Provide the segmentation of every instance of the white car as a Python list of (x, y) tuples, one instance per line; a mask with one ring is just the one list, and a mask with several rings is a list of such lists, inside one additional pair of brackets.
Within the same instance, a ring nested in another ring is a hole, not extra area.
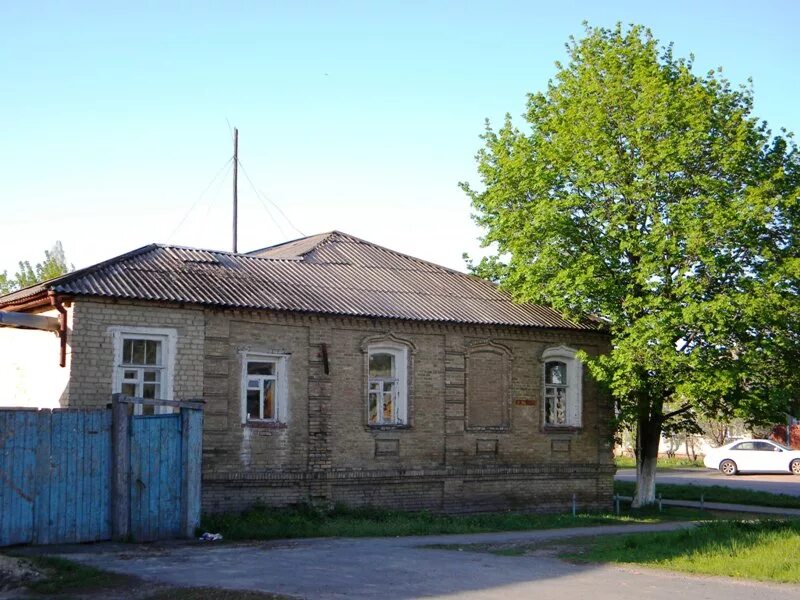
[(709, 451), (704, 458), (704, 465), (711, 469), (718, 469), (726, 475), (731, 476), (741, 472), (790, 472), (796, 475), (800, 475), (800, 450), (793, 450), (771, 440), (756, 439), (758, 440), (739, 440)]

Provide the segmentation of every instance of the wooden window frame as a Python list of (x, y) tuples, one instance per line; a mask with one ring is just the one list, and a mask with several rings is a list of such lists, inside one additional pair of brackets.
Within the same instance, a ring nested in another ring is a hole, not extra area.
[[(287, 372), (288, 354), (279, 354), (251, 352), (244, 352), (242, 356), (242, 368), (240, 382), (240, 416), (242, 425), (276, 425), (288, 423), (288, 379)], [(270, 380), (275, 382), (275, 418), (248, 418), (247, 411), (247, 401), (248, 383), (251, 377), (255, 377), (262, 382), (260, 388), (260, 417), (263, 413), (263, 381)], [(275, 364), (275, 375), (270, 376), (264, 375), (250, 376), (248, 372), (248, 364), (257, 362), (269, 362)]]
[[(403, 427), (408, 426), (408, 349), (403, 344), (385, 343), (369, 344), (367, 352), (367, 387), (366, 422), (369, 427)], [(389, 354), (393, 357), (394, 372), (392, 377), (371, 377), (369, 371), (369, 359), (376, 354)], [(392, 393), (394, 418), (388, 421), (384, 420), (382, 405), (379, 398), (384, 392), (386, 383), (393, 383)], [(381, 384), (381, 392), (376, 400), (381, 404), (377, 407), (377, 422), (370, 422), (370, 396), (376, 391), (372, 389), (375, 384)]]
[[(174, 370), (177, 341), (177, 330), (169, 328), (112, 326), (108, 330), (112, 337), (113, 347), (112, 393), (121, 393), (123, 383), (136, 383), (138, 392), (144, 384), (144, 370), (159, 370), (159, 377), (160, 399), (173, 400), (174, 386)], [(162, 364), (158, 365), (147, 365), (123, 364), (123, 348), (125, 340), (144, 340), (161, 342)], [(153, 414), (166, 414), (174, 412), (174, 408), (167, 406), (155, 406)], [(137, 377), (135, 381), (125, 378), (125, 371), (137, 370)], [(143, 404), (134, 404), (134, 414), (143, 414)]]
[[(565, 346), (546, 348), (541, 357), (542, 369), (542, 403), (541, 416), (544, 430), (574, 430), (582, 428), (583, 404), (582, 382), (583, 376), (582, 364), (578, 358), (576, 350)], [(551, 423), (547, 421), (548, 388), (559, 389), (565, 389), (566, 405), (566, 423)], [(552, 363), (564, 363), (566, 371), (566, 384), (547, 384), (547, 366)]]

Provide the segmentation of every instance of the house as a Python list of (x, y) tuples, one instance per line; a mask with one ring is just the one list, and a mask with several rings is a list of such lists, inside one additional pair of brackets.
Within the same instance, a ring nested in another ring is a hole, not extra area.
[[(257, 502), (278, 506), (307, 501), (455, 512), (498, 510), (563, 511), (575, 500), (581, 508), (610, 508), (612, 495), (611, 402), (582, 367), (577, 351), (595, 355), (608, 350), (609, 338), (596, 321), (569, 321), (548, 307), (513, 303), (491, 283), (334, 231), (243, 254), (153, 244), (62, 277), (0, 297), (0, 315), (39, 314), (44, 325), (26, 329), (0, 328), (0, 350), (7, 361), (0, 385), (0, 405), (57, 403), (69, 407), (105, 407), (113, 391), (135, 396), (205, 400), (203, 467), (203, 506), (206, 511), (240, 510)], [(49, 382), (51, 397), (21, 397), (20, 381)]]

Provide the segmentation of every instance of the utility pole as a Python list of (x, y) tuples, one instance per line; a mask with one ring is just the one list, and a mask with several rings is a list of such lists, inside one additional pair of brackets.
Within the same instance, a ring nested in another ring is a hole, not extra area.
[(238, 209), (238, 129), (234, 127), (234, 144), (233, 167), (233, 252), (237, 253)]

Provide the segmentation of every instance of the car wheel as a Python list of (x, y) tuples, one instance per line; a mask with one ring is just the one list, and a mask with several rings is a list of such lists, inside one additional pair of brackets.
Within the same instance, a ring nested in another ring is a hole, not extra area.
[(732, 460), (726, 459), (720, 463), (719, 468), (720, 471), (727, 476), (731, 476), (736, 475), (737, 471), (738, 471), (736, 463)]
[(795, 459), (791, 461), (790, 466), (790, 471), (795, 475), (800, 475), (800, 459)]

